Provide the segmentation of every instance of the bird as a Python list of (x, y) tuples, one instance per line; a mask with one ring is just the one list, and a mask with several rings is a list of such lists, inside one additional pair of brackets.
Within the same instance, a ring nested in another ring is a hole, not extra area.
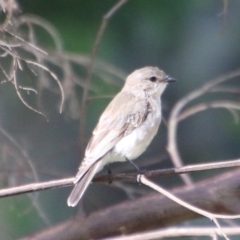
[(160, 97), (168, 84), (176, 81), (176, 79), (169, 76), (163, 71), (156, 67), (148, 66), (136, 70), (128, 76), (122, 89), (112, 100), (103, 112), (88, 144), (85, 151), (85, 156), (81, 163), (77, 173), (73, 181), (74, 187), (67, 201), (68, 206), (74, 207), (79, 202), (95, 174), (101, 170), (106, 165), (112, 162), (118, 162), (129, 161), (136, 166), (132, 161), (142, 154), (151, 142), (158, 130), (161, 120), (161, 101)]

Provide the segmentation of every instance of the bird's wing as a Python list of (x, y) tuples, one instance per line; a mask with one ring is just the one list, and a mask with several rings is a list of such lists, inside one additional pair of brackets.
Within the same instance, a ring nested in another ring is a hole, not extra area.
[[(129, 93), (124, 93), (122, 92), (115, 97), (103, 113), (96, 127), (93, 132), (93, 135), (89, 142), (85, 153), (85, 157), (74, 180), (75, 186), (71, 194), (68, 199), (68, 206), (75, 206), (82, 196), (93, 177), (100, 169), (101, 164), (100, 159), (116, 145), (123, 137), (131, 132), (135, 128), (142, 124), (145, 120), (148, 114), (150, 106), (149, 102), (145, 99), (141, 99), (137, 98)], [(120, 94), (124, 94), (125, 95), (120, 97)], [(125, 102), (119, 102), (120, 99)]]
[[(103, 156), (115, 146), (123, 137), (131, 132), (135, 128), (142, 124), (145, 120), (149, 111), (149, 104), (147, 99), (141, 99), (137, 98), (129, 93), (124, 93), (122, 92), (116, 96), (103, 113), (96, 127), (93, 132), (93, 136), (92, 136), (86, 149), (85, 156), (86, 161), (95, 161)], [(119, 98), (121, 98), (121, 103)]]

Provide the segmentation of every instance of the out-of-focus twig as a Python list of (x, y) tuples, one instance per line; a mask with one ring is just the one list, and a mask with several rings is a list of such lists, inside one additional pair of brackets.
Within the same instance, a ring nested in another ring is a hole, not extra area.
[(181, 121), (199, 112), (206, 110), (210, 108), (224, 108), (228, 110), (234, 109), (239, 110), (240, 110), (240, 104), (239, 102), (235, 102), (227, 101), (221, 100), (223, 101), (216, 101), (199, 104), (189, 108), (181, 113), (179, 116), (178, 121)]
[[(218, 240), (217, 235), (221, 235), (221, 233), (220, 229), (211, 227), (172, 227), (168, 228), (159, 230), (144, 232), (122, 236), (105, 238), (105, 240), (140, 240), (144, 239), (153, 240), (160, 239), (158, 240), (169, 238), (178, 237), (176, 238), (189, 237), (205, 237), (203, 236), (209, 237), (209, 240), (212, 236), (212, 240)], [(238, 227), (222, 227), (222, 230), (226, 235), (231, 236), (239, 236), (240, 234), (240, 228)]]
[(218, 219), (240, 219), (240, 215), (231, 215), (215, 214), (197, 207), (192, 205), (176, 196), (171, 193), (160, 186), (154, 183), (145, 177), (144, 175), (140, 174), (138, 177), (138, 181), (141, 183), (162, 194), (168, 198), (172, 200), (178, 204), (194, 212), (212, 220), (220, 231), (221, 235), (227, 240), (229, 240), (229, 239), (223, 231), (218, 221)]
[[(202, 217), (201, 216), (177, 204), (161, 194), (157, 193), (138, 198), (131, 201), (127, 201), (96, 211), (89, 215), (81, 218), (72, 218), (59, 224), (21, 239), (22, 240), (52, 240), (56, 239), (61, 240), (88, 239), (105, 239), (108, 237), (119, 236), (136, 233), (140, 233), (154, 229), (164, 228), (191, 220)], [(240, 171), (239, 170), (230, 171), (213, 178), (208, 179), (200, 182), (196, 182), (193, 186), (186, 186), (170, 190), (174, 195), (195, 206), (213, 213), (228, 214), (239, 213), (240, 205), (238, 190), (239, 188)], [(185, 227), (181, 225), (177, 228)]]
[(95, 58), (100, 46), (101, 41), (106, 28), (108, 23), (111, 18), (127, 1), (128, 0), (119, 0), (117, 4), (112, 7), (104, 16), (100, 27), (93, 47), (87, 72), (83, 94), (81, 108), (80, 115), (81, 113), (80, 130), (80, 150), (81, 158), (82, 158), (84, 154), (85, 142), (85, 132), (86, 118), (86, 114), (87, 102), (90, 85), (93, 69)]
[[(176, 104), (172, 110), (170, 115), (168, 127), (169, 131), (168, 132), (168, 140), (167, 149), (175, 166), (179, 167), (183, 166), (183, 162), (180, 156), (179, 151), (177, 145), (177, 130), (179, 122), (183, 116), (179, 117), (181, 114), (184, 107), (194, 100), (198, 98), (207, 93), (220, 84), (230, 79), (240, 76), (240, 70), (237, 70), (221, 76), (215, 79), (209, 81), (200, 88), (190, 93), (176, 103)], [(192, 113), (188, 112), (189, 116), (193, 114), (196, 110), (196, 112), (206, 109), (208, 105), (203, 106), (202, 104), (200, 109), (195, 110), (195, 106), (191, 107), (191, 112)], [(192, 181), (188, 175), (182, 175), (182, 178), (186, 184), (191, 185)], [(218, 103), (216, 103), (211, 106), (214, 107), (220, 107)], [(186, 111), (188, 111), (189, 110), (185, 110), (185, 117), (186, 115)], [(234, 106), (238, 108), (235, 103)], [(221, 105), (223, 104), (222, 102)]]

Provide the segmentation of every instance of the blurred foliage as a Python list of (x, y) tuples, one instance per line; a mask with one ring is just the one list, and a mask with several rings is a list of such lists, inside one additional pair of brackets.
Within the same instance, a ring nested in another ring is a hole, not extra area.
[[(156, 65), (163, 69), (169, 74), (180, 81), (174, 85), (169, 86), (163, 97), (163, 116), (167, 119), (171, 109), (178, 100), (189, 92), (199, 87), (210, 79), (239, 68), (240, 56), (240, 30), (239, 26), (240, 18), (240, 1), (236, 0), (229, 1), (226, 15), (221, 15), (223, 8), (223, 1), (219, 0), (204, 1), (200, 0), (163, 0), (159, 1), (151, 0), (131, 0), (120, 9), (112, 18), (103, 37), (97, 59), (103, 62), (110, 63), (127, 73), (146, 65)], [(72, 118), (69, 114), (68, 104), (61, 115), (57, 112), (59, 95), (56, 84), (50, 83), (52, 91), (44, 90), (41, 94), (41, 104), (38, 104), (33, 96), (27, 96), (28, 101), (41, 108), (42, 112), (47, 115), (49, 122), (23, 105), (17, 97), (14, 89), (8, 84), (0, 84), (0, 122), (1, 128), (7, 131), (20, 145), (27, 152), (37, 171), (40, 181), (65, 177), (74, 175), (80, 162), (79, 141), (79, 119)], [(51, 23), (58, 31), (66, 51), (83, 56), (90, 54), (103, 16), (113, 5), (117, 1), (107, 0), (73, 0), (63, 1), (53, 0), (49, 1), (39, 0), (18, 0), (22, 14), (34, 14)], [(219, 109), (205, 111), (194, 116), (181, 123), (179, 128), (178, 141), (181, 155), (184, 160), (185, 164), (200, 163), (217, 160), (232, 159), (240, 156), (239, 139), (240, 130), (239, 125), (235, 125), (230, 114), (226, 114), (226, 110)], [(73, 215), (76, 210), (68, 208), (66, 202), (70, 189), (58, 189), (38, 193), (33, 207), (30, 199), (25, 196), (14, 197), (1, 200), (0, 215), (2, 239), (14, 239), (40, 230), (48, 224), (55, 224)], [(4, 187), (34, 181), (31, 169), (19, 151), (6, 136), (0, 134), (1, 147), (0, 165), (2, 169), (9, 169), (13, 166), (23, 165), (22, 175), (20, 180), (16, 176), (15, 170), (10, 173), (7, 180), (1, 174), (1, 180), (5, 179)], [(162, 168), (172, 166), (166, 151), (167, 131), (166, 126), (162, 123), (158, 134), (149, 148), (139, 159), (138, 164), (147, 169)], [(99, 209), (121, 201), (128, 197), (122, 189), (112, 186), (104, 186), (99, 185), (90, 187), (84, 198), (84, 206), (87, 212)], [(90, 96), (112, 96), (118, 92), (123, 83), (120, 79), (114, 80), (103, 75), (95, 75), (92, 81)], [(99, 116), (111, 98), (97, 98), (89, 101), (88, 106), (86, 131), (87, 133), (86, 144)], [(51, 53), (52, 43), (48, 36), (39, 27), (37, 40), (42, 48), (47, 49)], [(111, 165), (112, 172), (133, 171), (132, 166), (120, 163)], [(178, 177), (160, 179), (162, 185), (170, 187), (179, 184)], [(217, 172), (217, 171), (193, 174), (193, 178), (202, 179)], [(82, 88), (78, 85), (75, 90), (77, 101), (81, 101)], [(141, 195), (143, 190), (141, 186), (136, 186), (136, 196)], [(77, 69), (83, 80), (87, 70)], [(72, 110), (79, 114), (79, 107)], [(230, 86), (236, 87), (234, 82), (229, 82)], [(34, 79), (31, 84), (35, 84), (38, 80)], [(31, 199), (35, 197), (35, 194), (31, 194)], [(234, 95), (238, 100), (240, 95)]]

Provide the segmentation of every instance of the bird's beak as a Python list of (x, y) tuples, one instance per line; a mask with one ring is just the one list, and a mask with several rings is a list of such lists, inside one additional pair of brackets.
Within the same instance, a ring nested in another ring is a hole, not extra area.
[(169, 76), (168, 75), (165, 79), (166, 82), (171, 83), (176, 82), (178, 80)]

